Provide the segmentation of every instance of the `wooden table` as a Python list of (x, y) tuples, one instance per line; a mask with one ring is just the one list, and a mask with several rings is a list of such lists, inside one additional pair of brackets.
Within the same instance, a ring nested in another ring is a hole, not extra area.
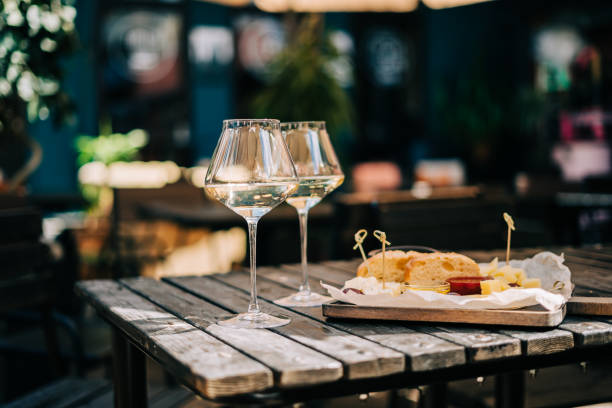
[[(524, 404), (524, 370), (590, 360), (612, 360), (612, 317), (582, 317), (568, 316), (558, 328), (544, 331), (472, 326), (409, 324), (328, 320), (322, 316), (320, 307), (287, 309), (273, 304), (271, 300), (287, 295), (299, 287), (300, 267), (296, 264), (276, 268), (258, 267), (258, 288), (263, 311), (281, 313), (293, 319), (290, 325), (269, 330), (227, 329), (214, 324), (215, 316), (247, 310), (249, 275), (244, 271), (206, 277), (183, 277), (156, 281), (144, 278), (79, 282), (77, 289), (113, 327), (114, 375), (116, 406), (146, 406), (145, 355), (154, 359), (180, 381), (205, 398), (232, 403), (268, 403), (289, 402), (430, 384), (434, 388), (432, 405), (444, 406), (446, 402), (444, 382), (465, 378), (497, 375), (497, 406), (519, 407)], [(612, 295), (612, 247), (575, 249), (563, 248), (577, 287), (576, 292), (582, 295)], [(316, 288), (321, 279), (340, 285), (354, 274), (358, 260), (325, 262), (310, 265), (311, 285)], [(471, 251), (465, 253), (479, 261), (487, 261), (504, 251)], [(535, 253), (538, 249), (516, 250), (513, 256), (522, 257)]]

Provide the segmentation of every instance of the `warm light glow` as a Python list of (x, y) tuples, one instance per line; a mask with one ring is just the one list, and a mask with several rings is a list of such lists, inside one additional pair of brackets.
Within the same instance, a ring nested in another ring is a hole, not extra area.
[(197, 166), (190, 169), (189, 170), (190, 176), (189, 178), (192, 184), (197, 187), (202, 188), (205, 186), (205, 178), (207, 171), (207, 167), (201, 166)]
[(148, 162), (134, 161), (136, 162), (116, 162), (107, 166), (103, 163), (99, 162), (91, 162), (84, 165), (78, 170), (78, 180), (82, 185), (105, 186), (117, 188), (160, 188), (178, 181), (182, 175), (181, 169), (172, 161), (160, 162), (154, 161)]
[(219, 4), (232, 7), (241, 7), (249, 5), (252, 2), (249, 0), (206, 0), (207, 2)]
[(421, 0), (425, 5), (432, 9), (439, 9), (455, 7), (469, 5), (488, 1), (492, 0)]
[(260, 9), (267, 12), (283, 12), (291, 10), (298, 12), (363, 12), (367, 11), (374, 12), (407, 12), (415, 10), (418, 4), (418, 0), (255, 0), (254, 4)]
[[(410, 12), (417, 8), (419, 0), (253, 0), (252, 2), (260, 9), (267, 12), (285, 12), (289, 11), (304, 12)], [(425, 5), (432, 9), (441, 9), (469, 5), (492, 0), (421, 0)], [(204, 0), (206, 1), (233, 7), (238, 7), (250, 5), (252, 0)]]

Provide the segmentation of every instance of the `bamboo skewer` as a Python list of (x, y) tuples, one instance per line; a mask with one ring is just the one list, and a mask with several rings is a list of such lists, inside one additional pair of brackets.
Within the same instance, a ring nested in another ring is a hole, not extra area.
[(354, 238), (356, 242), (357, 243), (353, 246), (353, 250), (359, 249), (361, 254), (364, 261), (364, 264), (368, 272), (368, 276), (370, 275), (369, 268), (367, 262), (367, 258), (364, 252), (362, 244), (365, 238), (368, 234), (367, 230), (363, 229), (360, 229), (355, 233)]
[(391, 245), (391, 243), (386, 240), (386, 233), (382, 231), (378, 230), (374, 230), (373, 234), (382, 244), (382, 277), (381, 275), (383, 290), (385, 289), (385, 253), (386, 245)]
[(514, 222), (511, 216), (506, 212), (503, 212), (503, 217), (508, 226), (507, 237), (507, 242), (506, 261), (506, 265), (509, 265), (510, 254), (511, 236), (511, 232), (515, 230), (515, 227)]

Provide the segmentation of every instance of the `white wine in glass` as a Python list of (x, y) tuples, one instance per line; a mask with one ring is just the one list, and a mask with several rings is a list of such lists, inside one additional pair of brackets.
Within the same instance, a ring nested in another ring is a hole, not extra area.
[(247, 312), (232, 316), (226, 319), (218, 320), (219, 325), (235, 328), (265, 328), (283, 326), (291, 321), (286, 317), (267, 314), (261, 311), (257, 300), (256, 279), (256, 241), (257, 223), (260, 218), (282, 202), (298, 188), (298, 179), (291, 157), (280, 130), (279, 120), (264, 119), (224, 120), (222, 133), (210, 163), (205, 180), (205, 190), (207, 194), (243, 217), (247, 222), (249, 235), (250, 257), (251, 297)]
[(319, 121), (312, 122), (290, 122), (281, 124), (282, 132), (294, 162), (299, 179), (299, 186), (287, 199), (287, 203), (297, 209), (300, 228), (301, 252), (302, 282), (298, 292), (290, 296), (276, 301), (276, 303), (286, 306), (319, 306), (330, 299), (312, 291), (308, 281), (307, 244), (307, 225), (308, 211), (330, 193), (340, 186), (345, 179), (327, 132), (325, 122)]
[(341, 185), (344, 180), (344, 175), (328, 175), (325, 176), (301, 177), (297, 190), (287, 198), (286, 202), (298, 210), (298, 211), (305, 210), (307, 211), (318, 203), (328, 194)]

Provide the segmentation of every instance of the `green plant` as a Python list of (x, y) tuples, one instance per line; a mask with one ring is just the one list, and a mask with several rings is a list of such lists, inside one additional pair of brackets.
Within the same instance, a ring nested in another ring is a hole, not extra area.
[(75, 50), (77, 42), (74, 21), (77, 13), (70, 0), (0, 0), (0, 170), (10, 177), (7, 189), (14, 192), (39, 165), (42, 159), (42, 149), (37, 141), (29, 137), (27, 130), (27, 123), (47, 119), (52, 113), (56, 124), (72, 120), (72, 102), (61, 87), (62, 73), (61, 64), (63, 59)]
[(541, 95), (526, 87), (510, 87), (496, 79), (490, 78), (476, 69), (471, 75), (465, 75), (460, 79), (439, 84), (436, 90), (434, 100), (439, 129), (446, 141), (450, 142), (447, 150), (462, 157), (467, 163), (472, 176), (476, 178), (507, 177), (526, 166), (533, 167), (534, 161), (531, 156), (539, 126), (544, 116), (545, 102)]
[(0, 130), (15, 130), (13, 121), (23, 119), (24, 114), (29, 122), (48, 118), (53, 109), (57, 121), (64, 121), (70, 118), (72, 107), (70, 99), (61, 88), (62, 73), (61, 60), (75, 50), (77, 44), (74, 22), (77, 13), (70, 0), (0, 0)]
[(77, 160), (79, 166), (95, 161), (101, 162), (107, 165), (114, 162), (121, 161), (130, 161), (135, 159), (141, 148), (145, 146), (148, 140), (148, 135), (143, 129), (135, 129), (126, 134), (116, 133), (106, 135), (94, 136), (83, 135), (78, 137), (75, 142), (75, 146), (78, 153)]
[(268, 85), (253, 100), (251, 104), (253, 113), (258, 117), (273, 117), (282, 121), (325, 120), (332, 136), (340, 129), (349, 125), (352, 115), (352, 106), (348, 96), (332, 73), (330, 67), (332, 63), (339, 55), (323, 28), (322, 15), (312, 14), (303, 17), (293, 37), (285, 48), (270, 65)]
[[(103, 163), (102, 169), (112, 163), (120, 161), (131, 161), (137, 158), (140, 149), (146, 145), (148, 141), (148, 134), (143, 129), (135, 129), (125, 134), (118, 133), (104, 134), (97, 136), (80, 135), (75, 141), (75, 147), (77, 151), (77, 162), (80, 168), (90, 163), (95, 162)], [(90, 212), (97, 215), (104, 214), (108, 214), (112, 205), (113, 195), (109, 186), (101, 185), (87, 184), (85, 181), (80, 186), (81, 193), (89, 205)], [(101, 126), (104, 133), (110, 132), (110, 126)]]

